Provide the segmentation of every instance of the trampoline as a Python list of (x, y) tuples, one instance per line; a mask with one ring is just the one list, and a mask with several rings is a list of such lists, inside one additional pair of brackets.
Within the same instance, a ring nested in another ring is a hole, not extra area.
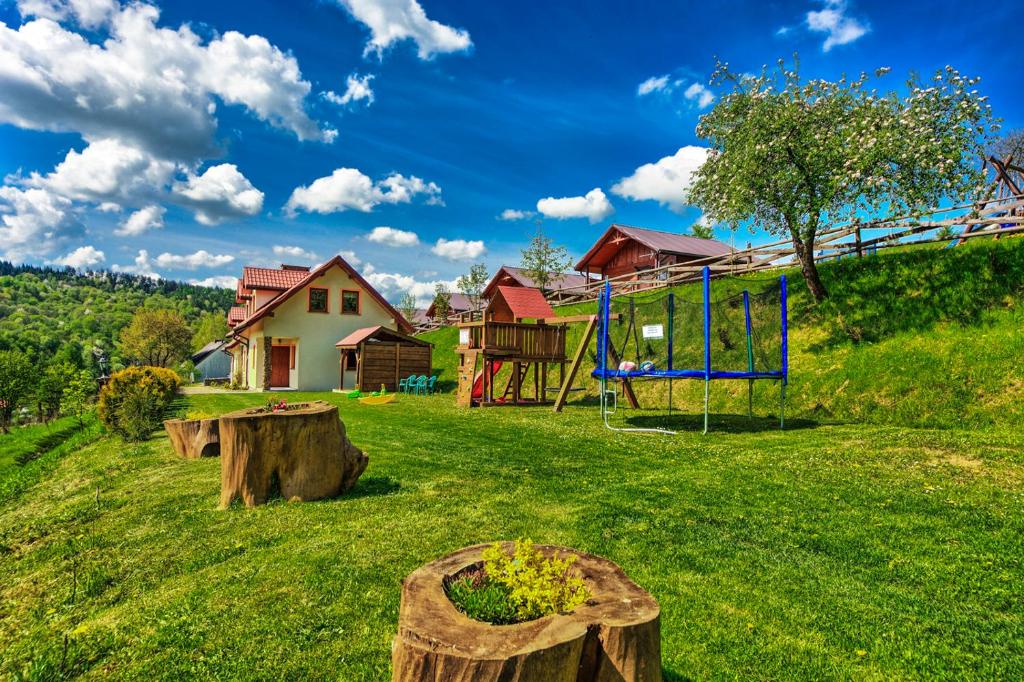
[(676, 433), (666, 428), (634, 428), (613, 426), (608, 419), (617, 409), (617, 385), (632, 393), (632, 381), (668, 381), (669, 412), (672, 408), (672, 381), (677, 380), (704, 380), (704, 433), (708, 433), (710, 385), (715, 380), (746, 380), (748, 384), (748, 414), (753, 415), (754, 382), (767, 380), (780, 383), (779, 427), (784, 428), (785, 388), (788, 382), (788, 343), (787, 288), (785, 276), (767, 279), (721, 277), (715, 279), (713, 289), (710, 268), (704, 267), (700, 294), (665, 290), (612, 297), (610, 283), (606, 282), (599, 299), (599, 318), (596, 367), (591, 375), (600, 381), (600, 402), (603, 422), (611, 431)]

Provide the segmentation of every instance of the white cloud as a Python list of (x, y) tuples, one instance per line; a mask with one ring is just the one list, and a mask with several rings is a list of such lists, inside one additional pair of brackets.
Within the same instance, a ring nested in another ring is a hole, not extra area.
[(116, 139), (109, 138), (92, 141), (80, 152), (73, 149), (69, 150), (64, 160), (45, 176), (34, 172), (23, 184), (39, 187), (45, 187), (71, 200), (121, 204), (131, 203), (153, 197), (165, 187), (175, 172), (178, 164), (156, 158), (144, 150), (123, 143)]
[(830, 51), (834, 46), (847, 44), (858, 39), (867, 33), (871, 29), (865, 22), (846, 15), (847, 3), (843, 0), (824, 0), (824, 7), (820, 10), (808, 12), (806, 16), (806, 25), (811, 31), (825, 33), (826, 38), (822, 46), (824, 52)]
[(352, 74), (347, 77), (347, 84), (346, 91), (340, 96), (333, 91), (329, 91), (322, 93), (323, 98), (332, 103), (341, 106), (345, 106), (351, 103), (366, 100), (366, 105), (369, 106), (375, 101), (374, 93), (370, 85), (370, 81), (374, 78), (374, 75), (366, 75), (361, 77), (356, 74)]
[(95, 265), (104, 261), (105, 257), (104, 252), (90, 245), (86, 245), (78, 248), (62, 257), (48, 262), (55, 265), (69, 266), (77, 269)]
[(163, 276), (153, 270), (153, 265), (149, 258), (148, 251), (144, 249), (140, 249), (132, 265), (123, 265), (114, 264), (111, 269), (116, 272), (125, 272), (148, 277), (152, 279), (162, 279)]
[(0, 251), (7, 260), (18, 261), (27, 257), (48, 255), (61, 248), (68, 242), (85, 234), (84, 227), (74, 211), (71, 201), (48, 190), (40, 188), (23, 189), (9, 186), (0, 187)]
[[(351, 250), (343, 250), (338, 253), (344, 260), (354, 267), (361, 266), (362, 262), (355, 252)], [(372, 271), (373, 266), (367, 263), (367, 268)]]
[[(217, 101), (240, 105), (271, 125), (289, 130), (301, 139), (323, 139), (325, 134), (305, 112), (305, 101), (311, 87), (302, 77), (296, 60), (260, 36), (247, 36), (229, 30), (205, 44), (187, 24), (175, 29), (158, 27), (159, 9), (139, 2), (115, 10), (87, 0), (66, 4), (43, 0), (23, 3), (25, 12), (43, 17), (27, 21), (14, 30), (0, 22), (0, 86), (0, 122), (28, 129), (78, 132), (88, 141), (113, 138), (164, 159), (192, 162), (218, 153), (215, 112)], [(92, 43), (88, 37), (56, 22), (75, 17), (96, 21), (107, 11), (101, 43)]]
[(711, 105), (715, 99), (710, 90), (700, 83), (691, 83), (683, 93), (685, 98), (696, 103), (700, 109), (704, 109)]
[(424, 10), (417, 0), (336, 0), (352, 14), (352, 16), (370, 29), (371, 35), (364, 54), (376, 53), (380, 56), (392, 44), (407, 39), (416, 41), (419, 59), (430, 59), (437, 54), (465, 51), (473, 46), (468, 31), (453, 28), (428, 18)]
[(188, 283), (195, 285), (216, 288), (231, 289), (235, 289), (237, 284), (238, 278), (230, 275), (224, 275), (220, 276), (212, 276), (201, 279), (190, 279)]
[(119, 3), (115, 0), (18, 0), (17, 5), (20, 14), (26, 17), (31, 16), (59, 21), (75, 20), (78, 24), (86, 28), (95, 29), (104, 24), (119, 7)]
[(130, 214), (115, 231), (115, 235), (126, 236), (136, 236), (154, 229), (160, 229), (164, 227), (164, 220), (165, 208), (157, 205), (148, 205)]
[(378, 226), (373, 229), (367, 237), (369, 241), (395, 247), (403, 247), (414, 246), (419, 243), (418, 235), (414, 232), (401, 230), (386, 226)]
[(655, 200), (676, 212), (681, 212), (686, 205), (688, 190), (692, 183), (692, 175), (707, 159), (708, 148), (690, 145), (682, 147), (674, 155), (664, 157), (656, 162), (645, 164), (636, 169), (633, 174), (622, 179), (612, 187), (611, 191), (615, 194), (632, 200)]
[(508, 221), (517, 221), (531, 218), (536, 215), (533, 211), (513, 209), (506, 209), (497, 217), (501, 220)]
[(486, 254), (486, 248), (483, 241), (478, 240), (470, 241), (459, 239), (449, 240), (440, 237), (430, 251), (436, 255), (451, 260), (471, 260), (476, 259)]
[(614, 208), (600, 188), (595, 188), (583, 196), (556, 198), (550, 197), (542, 199), (537, 202), (537, 210), (545, 216), (558, 219), (581, 218), (587, 218), (592, 224), (600, 221), (614, 212)]
[(651, 77), (642, 82), (637, 89), (637, 95), (642, 96), (650, 94), (654, 92), (663, 91), (667, 89), (671, 89), (669, 74), (657, 77)]
[(276, 256), (317, 262), (318, 258), (316, 253), (302, 248), (298, 246), (274, 245), (272, 250)]
[(202, 249), (190, 254), (173, 254), (166, 252), (159, 255), (155, 258), (155, 264), (160, 268), (183, 269), (193, 270), (201, 268), (219, 267), (234, 262), (234, 256), (226, 254), (212, 254)]
[(253, 186), (234, 164), (220, 164), (209, 168), (200, 176), (189, 174), (187, 181), (176, 183), (174, 187), (175, 200), (195, 211), (196, 220), (205, 225), (214, 225), (228, 219), (256, 215), (262, 209), (264, 194)]
[(428, 183), (415, 176), (408, 177), (395, 173), (380, 181), (374, 182), (359, 170), (352, 168), (338, 168), (329, 176), (318, 178), (308, 186), (301, 186), (295, 189), (286, 204), (285, 210), (292, 215), (299, 210), (308, 212), (329, 213), (347, 210), (370, 212), (376, 206), (383, 203), (391, 204), (408, 203), (417, 195), (425, 195), (427, 204), (442, 204), (440, 187), (432, 182)]
[(398, 301), (405, 292), (411, 293), (417, 300), (417, 304), (422, 307), (427, 307), (434, 297), (436, 284), (442, 283), (446, 285), (449, 290), (456, 290), (456, 280), (448, 281), (442, 280), (422, 281), (404, 274), (375, 272), (364, 269), (363, 274), (367, 281), (387, 299), (394, 302)]

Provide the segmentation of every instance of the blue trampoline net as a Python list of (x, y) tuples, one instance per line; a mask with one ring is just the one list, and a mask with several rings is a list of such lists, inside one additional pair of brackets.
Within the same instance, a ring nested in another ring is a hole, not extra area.
[(671, 290), (616, 296), (606, 300), (607, 291), (602, 295), (595, 378), (670, 378), (717, 379), (787, 379), (785, 278), (706, 278), (702, 284)]

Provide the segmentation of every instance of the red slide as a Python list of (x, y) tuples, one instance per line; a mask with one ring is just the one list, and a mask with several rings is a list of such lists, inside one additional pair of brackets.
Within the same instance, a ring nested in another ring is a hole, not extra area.
[[(471, 397), (475, 400), (480, 400), (483, 396), (483, 370), (477, 373), (474, 382)], [(491, 381), (502, 367), (502, 361), (492, 361)]]

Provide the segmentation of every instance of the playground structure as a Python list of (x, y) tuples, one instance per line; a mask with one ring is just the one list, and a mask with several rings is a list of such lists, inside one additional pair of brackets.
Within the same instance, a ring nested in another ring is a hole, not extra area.
[[(547, 403), (547, 373), (550, 365), (557, 364), (564, 385), (566, 357), (565, 349), (566, 333), (564, 322), (548, 324), (557, 317), (540, 290), (535, 288), (499, 286), (484, 312), (482, 320), (459, 323), (459, 343), (455, 351), (460, 355), (458, 381), (457, 404), (462, 407), (507, 405), (537, 405)], [(498, 373), (505, 364), (511, 364), (512, 370), (503, 390), (496, 392), (495, 387)], [(532, 368), (534, 395), (526, 398), (523, 388)]]
[[(785, 389), (788, 382), (788, 329), (786, 276), (758, 283), (752, 279), (735, 280), (736, 286), (729, 288), (727, 280), (718, 280), (725, 295), (713, 301), (710, 268), (703, 268), (701, 301), (688, 300), (673, 291), (662, 291), (636, 296), (612, 297), (612, 286), (607, 282), (599, 300), (597, 365), (591, 375), (601, 382), (600, 399), (602, 418), (608, 428), (615, 431), (675, 433), (665, 428), (633, 428), (612, 426), (608, 417), (617, 411), (618, 395), (614, 382), (620, 381), (624, 397), (632, 408), (639, 408), (632, 382), (642, 380), (668, 380), (669, 413), (672, 409), (672, 381), (676, 379), (704, 380), (704, 433), (708, 432), (710, 384), (715, 380), (746, 380), (748, 385), (748, 413), (752, 418), (754, 383), (760, 380), (778, 381), (780, 386), (779, 427), (784, 428)], [(761, 284), (761, 291), (751, 291), (755, 284)]]

